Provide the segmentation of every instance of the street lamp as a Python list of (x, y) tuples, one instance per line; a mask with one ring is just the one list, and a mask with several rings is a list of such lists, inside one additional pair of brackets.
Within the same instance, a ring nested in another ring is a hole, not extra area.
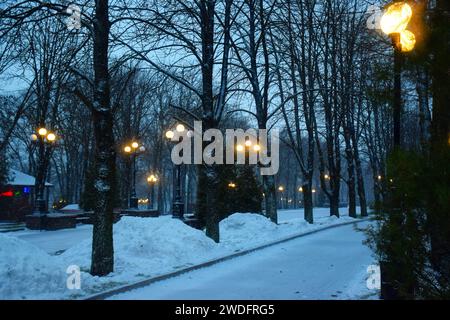
[(185, 126), (182, 124), (178, 124), (176, 127), (176, 131), (180, 133), (183, 133), (185, 130)]
[(148, 204), (148, 210), (155, 209), (154, 202), (154, 187), (157, 182), (158, 182), (158, 178), (156, 175), (152, 174), (151, 175), (147, 177), (147, 182), (149, 183), (150, 187), (150, 201)]
[(132, 188), (130, 194), (129, 203), (129, 207), (132, 209), (138, 209), (139, 201), (137, 197), (136, 190), (136, 157), (141, 153), (145, 152), (145, 147), (137, 142), (136, 141), (132, 141), (130, 145), (125, 145), (124, 150), (125, 154), (129, 155), (131, 159), (132, 163)]
[(243, 152), (245, 149), (243, 145), (239, 144), (236, 146), (236, 150), (239, 152)]
[(283, 208), (283, 195), (285, 190), (284, 186), (280, 185), (278, 188), (278, 190), (280, 193), (280, 206), (282, 210)]
[(316, 190), (315, 188), (311, 188), (313, 189), (311, 190), (313, 195), (313, 208), (316, 204)]
[(415, 36), (412, 32), (406, 29), (413, 13), (411, 8), (406, 2), (393, 2), (386, 10), (381, 19), (380, 23), (382, 31), (391, 38), (394, 51), (394, 90), (393, 113), (394, 131), (393, 133), (394, 147), (400, 147), (401, 141), (401, 115), (402, 111), (401, 100), (401, 80), (402, 58), (402, 53), (412, 51), (416, 43)]
[[(175, 184), (173, 200), (172, 209), (172, 218), (184, 220), (184, 204), (182, 194), (182, 189), (181, 168), (181, 164), (174, 164), (174, 172)], [(172, 138), (176, 135), (175, 134), (174, 130), (169, 130), (165, 132), (165, 136), (169, 142), (172, 142)], [(186, 132), (185, 126), (183, 124), (179, 124), (175, 126), (175, 130), (179, 133), (183, 133)]]
[(38, 134), (43, 137), (45, 137), (47, 134), (48, 130), (45, 128), (41, 128), (38, 130)]
[(56, 134), (55, 134), (46, 128), (42, 126), (36, 130), (36, 132), (31, 135), (31, 141), (38, 144), (38, 153), (39, 161), (35, 184), (34, 214), (42, 216), (46, 214), (47, 210), (47, 206), (46, 202), (44, 198), (45, 186), (45, 179), (47, 174), (48, 162), (48, 156), (46, 156), (48, 153), (48, 148), (52, 148), (57, 138)]

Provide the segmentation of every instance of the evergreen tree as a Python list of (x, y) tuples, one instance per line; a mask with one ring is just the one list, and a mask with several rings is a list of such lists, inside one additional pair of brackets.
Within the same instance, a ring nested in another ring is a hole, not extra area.
[(389, 156), (387, 170), (387, 178), (384, 184), (384, 190), (387, 196), (382, 213), (378, 215), (379, 226), (369, 230), (369, 243), (375, 250), (379, 257), (382, 271), (382, 285), (385, 281), (388, 285), (381, 288), (385, 298), (408, 299), (450, 299), (450, 171), (449, 167), (450, 159), (450, 109), (448, 108), (450, 79), (450, 62), (448, 58), (450, 54), (450, 3), (446, 0), (437, 0), (430, 17), (426, 22), (427, 32), (418, 54), (424, 55), (413, 63), (420, 63), (431, 73), (433, 104), (430, 141), (426, 142), (420, 152), (397, 150)]
[(82, 193), (80, 206), (83, 210), (88, 211), (93, 211), (95, 207), (96, 200), (94, 183), (95, 179), (95, 175), (93, 166), (89, 165), (88, 169), (85, 175), (83, 193)]
[(253, 166), (245, 165), (236, 166), (234, 165), (221, 165), (219, 169), (220, 175), (217, 180), (220, 184), (218, 187), (219, 191), (217, 194), (217, 201), (221, 203), (219, 215), (220, 220), (224, 219), (234, 213), (261, 213), (262, 211), (261, 205), (262, 201), (262, 189), (256, 178)]
[(236, 188), (238, 189), (234, 197), (235, 211), (240, 212), (261, 213), (262, 209), (261, 204), (263, 200), (262, 193), (262, 187), (258, 182), (255, 176), (255, 169), (253, 166), (246, 165), (237, 167)]

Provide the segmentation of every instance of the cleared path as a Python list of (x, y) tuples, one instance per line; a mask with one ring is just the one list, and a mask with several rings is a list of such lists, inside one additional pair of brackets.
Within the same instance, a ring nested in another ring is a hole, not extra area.
[(356, 225), (348, 225), (324, 231), (268, 248), (206, 268), (194, 271), (138, 289), (111, 297), (111, 299), (186, 299), (191, 300), (204, 299), (359, 299), (376, 298), (377, 292), (368, 290), (366, 286), (366, 273), (367, 267), (374, 262), (370, 250), (362, 242), (365, 238), (364, 234), (359, 229), (367, 226), (369, 222), (361, 222)]

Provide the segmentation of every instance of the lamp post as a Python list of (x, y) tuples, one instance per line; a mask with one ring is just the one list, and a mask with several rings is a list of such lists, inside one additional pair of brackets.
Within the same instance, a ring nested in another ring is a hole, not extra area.
[(134, 140), (131, 144), (124, 147), (124, 152), (131, 157), (132, 167), (132, 180), (130, 196), (129, 203), (129, 207), (132, 209), (138, 209), (138, 207), (139, 199), (137, 198), (136, 189), (136, 175), (137, 171), (136, 166), (136, 157), (141, 153), (145, 152), (145, 147)]
[(313, 204), (312, 202), (313, 207), (313, 209), (316, 204), (316, 190), (315, 188), (311, 188), (313, 189), (311, 190), (313, 195)]
[(148, 204), (148, 209), (150, 210), (155, 209), (154, 202), (154, 187), (158, 180), (158, 178), (156, 175), (152, 174), (149, 177), (148, 175), (147, 182), (149, 183), (150, 187), (150, 194), (149, 198), (150, 200)]
[(37, 144), (39, 149), (39, 162), (38, 169), (36, 177), (35, 186), (35, 194), (33, 214), (38, 215), (42, 217), (47, 213), (47, 206), (45, 198), (44, 200), (45, 186), (45, 180), (47, 173), (49, 153), (51, 149), (54, 145), (57, 138), (55, 134), (43, 126), (41, 126), (36, 132), (31, 135), (32, 142)]
[(391, 38), (392, 44), (394, 51), (394, 86), (393, 109), (393, 122), (394, 126), (393, 131), (393, 143), (396, 148), (401, 147), (401, 116), (402, 112), (401, 83), (401, 76), (403, 53), (406, 52), (412, 51), (416, 42), (414, 33), (406, 29), (412, 16), (412, 9), (406, 2), (395, 2), (388, 6), (388, 7), (381, 19), (380, 23), (382, 31)]
[(280, 206), (282, 210), (283, 208), (283, 198), (284, 190), (285, 190), (283, 186), (279, 186), (278, 189), (278, 190), (280, 193), (281, 194), (280, 199)]
[[(175, 181), (172, 209), (172, 218), (180, 219), (183, 220), (184, 216), (184, 204), (182, 194), (182, 185), (181, 168), (181, 164), (174, 164), (174, 183)], [(175, 136), (175, 132), (172, 130), (168, 130), (165, 135), (168, 141), (172, 142), (172, 138)], [(174, 128), (178, 133), (182, 133), (186, 132), (185, 126), (183, 124), (179, 124)]]

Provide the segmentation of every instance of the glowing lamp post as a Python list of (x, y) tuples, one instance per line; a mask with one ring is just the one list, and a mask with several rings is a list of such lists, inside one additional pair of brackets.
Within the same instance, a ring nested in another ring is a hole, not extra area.
[(47, 204), (44, 198), (45, 186), (45, 178), (47, 174), (47, 170), (48, 166), (50, 148), (52, 148), (57, 140), (57, 136), (45, 127), (41, 127), (35, 131), (37, 132), (32, 134), (30, 138), (32, 142), (37, 144), (38, 150), (39, 161), (38, 170), (36, 178), (35, 189), (34, 214), (42, 216), (46, 214), (47, 210)]
[(124, 147), (124, 152), (125, 154), (130, 156), (132, 163), (132, 182), (131, 186), (132, 186), (130, 194), (129, 205), (130, 209), (138, 209), (139, 201), (139, 200), (136, 193), (136, 157), (141, 153), (145, 152), (145, 147), (134, 140), (131, 144)]
[[(184, 204), (182, 194), (182, 185), (181, 168), (181, 164), (177, 165), (174, 165), (174, 173), (175, 183), (173, 200), (172, 207), (172, 217), (178, 219), (184, 219)], [(168, 130), (165, 134), (166, 139), (170, 142), (172, 142), (172, 138), (176, 135), (175, 134), (174, 130)], [(181, 133), (179, 134), (186, 132), (186, 127), (182, 124), (178, 124), (175, 128), (176, 132)]]
[(281, 184), (278, 188), (278, 190), (280, 193), (280, 209), (284, 209), (283, 201), (283, 197), (285, 189), (283, 185), (282, 187)]
[(150, 201), (148, 204), (148, 209), (150, 210), (155, 209), (154, 202), (154, 187), (157, 182), (158, 182), (158, 178), (156, 175), (152, 174), (151, 175), (147, 177), (147, 182), (149, 183), (150, 187)]
[(394, 50), (394, 95), (393, 106), (394, 140), (394, 147), (400, 147), (401, 143), (401, 115), (402, 111), (401, 100), (401, 79), (402, 57), (402, 53), (412, 51), (416, 43), (415, 36), (412, 32), (406, 29), (413, 14), (412, 8), (406, 2), (393, 2), (386, 10), (380, 21), (381, 28), (384, 33), (391, 37), (392, 43)]

